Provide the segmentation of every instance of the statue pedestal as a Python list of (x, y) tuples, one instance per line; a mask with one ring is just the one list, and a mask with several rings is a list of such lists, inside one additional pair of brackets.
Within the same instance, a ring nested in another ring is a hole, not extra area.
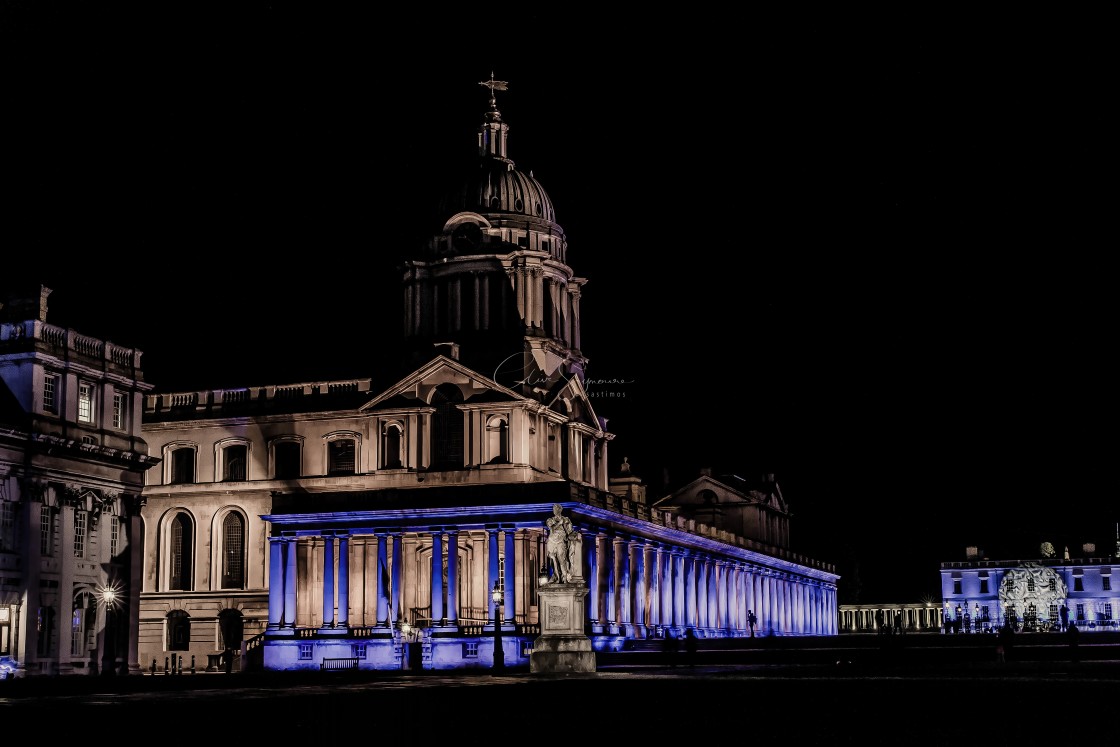
[(539, 588), (539, 615), (542, 634), (535, 640), (530, 658), (530, 673), (580, 673), (596, 671), (596, 657), (590, 640), (584, 632), (585, 618), (585, 598), (590, 591), (583, 583), (551, 583)]

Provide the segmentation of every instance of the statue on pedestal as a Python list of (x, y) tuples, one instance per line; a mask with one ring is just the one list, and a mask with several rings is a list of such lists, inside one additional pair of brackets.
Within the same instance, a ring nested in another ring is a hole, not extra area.
[(547, 542), (547, 557), (553, 572), (553, 580), (558, 583), (570, 583), (573, 577), (572, 570), (572, 545), (576, 545), (575, 550), (576, 565), (579, 565), (579, 550), (582, 543), (582, 537), (574, 529), (570, 519), (562, 515), (562, 506), (558, 504), (553, 504), (553, 516), (546, 520), (546, 524), (549, 532)]

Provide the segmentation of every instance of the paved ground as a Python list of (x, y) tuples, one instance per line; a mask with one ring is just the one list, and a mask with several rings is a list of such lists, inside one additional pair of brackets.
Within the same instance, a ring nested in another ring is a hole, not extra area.
[(1088, 657), (1043, 656), (1000, 664), (984, 656), (968, 661), (952, 656), (897, 656), (878, 647), (878, 655), (826, 661), (820, 649), (811, 657), (790, 653), (783, 662), (727, 663), (730, 655), (699, 656), (695, 665), (668, 666), (657, 658), (604, 655), (596, 673), (542, 676), (516, 669), (498, 673), (297, 673), (55, 678), (36, 682), (0, 682), (0, 723), (48, 728), (59, 719), (80, 726), (82, 733), (104, 733), (161, 744), (208, 744), (217, 739), (249, 743), (333, 745), (388, 740), (404, 745), (607, 744), (713, 744), (731, 739), (745, 746), (759, 739), (789, 745), (873, 745), (938, 744), (951, 739), (989, 746), (1115, 739), (1114, 717), (1120, 686), (1120, 657), (1110, 659), (1102, 648)]

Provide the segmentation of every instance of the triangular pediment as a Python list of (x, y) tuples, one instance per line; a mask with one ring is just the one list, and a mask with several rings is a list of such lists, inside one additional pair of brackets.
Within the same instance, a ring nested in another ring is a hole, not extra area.
[(606, 421), (600, 419), (596, 412), (583, 382), (575, 376), (559, 381), (549, 392), (545, 402), (549, 409), (561, 414), (573, 421), (581, 423), (597, 430), (606, 431)]
[(678, 510), (686, 512), (693, 509), (707, 507), (715, 507), (724, 508), (747, 505), (760, 505), (782, 512), (789, 511), (776, 482), (771, 482), (764, 485), (754, 485), (735, 475), (728, 475), (725, 479), (704, 474), (653, 503), (653, 507), (664, 510)]
[(362, 412), (397, 407), (414, 407), (430, 404), (433, 390), (438, 387), (449, 384), (458, 387), (465, 402), (510, 401), (530, 401), (512, 390), (452, 359), (442, 355), (436, 357), (382, 392), (360, 408)]

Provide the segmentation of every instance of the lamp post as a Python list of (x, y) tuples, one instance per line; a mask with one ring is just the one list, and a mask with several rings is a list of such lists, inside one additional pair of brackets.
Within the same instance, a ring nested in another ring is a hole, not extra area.
[(105, 622), (103, 639), (104, 647), (102, 658), (101, 675), (115, 675), (115, 636), (112, 615), (117, 599), (117, 590), (111, 586), (107, 586), (100, 590), (100, 597), (105, 606)]
[(504, 599), (504, 595), (499, 583), (496, 581), (492, 591), (492, 598), (495, 604), (494, 650), (493, 663), (493, 669), (500, 669), (504, 668), (504, 652), (502, 642), (502, 625), (504, 614), (503, 605)]

